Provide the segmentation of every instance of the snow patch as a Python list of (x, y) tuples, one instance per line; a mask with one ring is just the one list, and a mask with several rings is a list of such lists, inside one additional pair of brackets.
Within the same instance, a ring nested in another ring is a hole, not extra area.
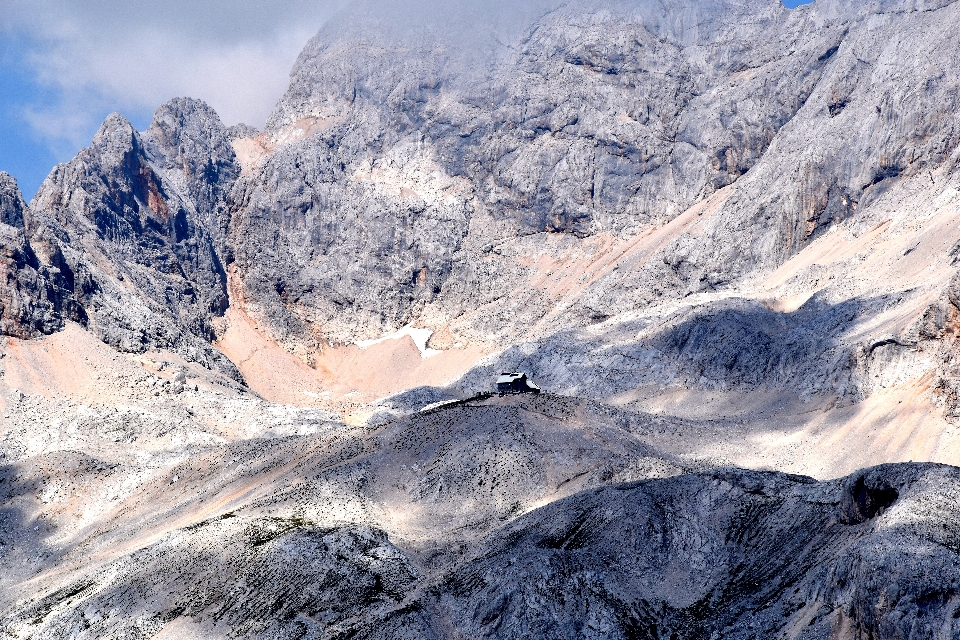
[(411, 325), (407, 325), (398, 331), (387, 336), (378, 339), (359, 341), (354, 343), (362, 349), (365, 349), (373, 345), (389, 340), (396, 339), (400, 339), (405, 336), (410, 336), (420, 353), (423, 360), (443, 352), (440, 350), (429, 348), (425, 345), (434, 331), (421, 328), (415, 328)]

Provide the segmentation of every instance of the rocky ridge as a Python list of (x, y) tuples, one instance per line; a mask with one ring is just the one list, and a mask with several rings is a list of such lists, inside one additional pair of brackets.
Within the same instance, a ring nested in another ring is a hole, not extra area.
[[(220, 337), (230, 298), (268, 339), (313, 367), (328, 349), (414, 325), (433, 331), (429, 347), (456, 352), (470, 344), (488, 353), (523, 342), (546, 359), (582, 359), (585, 341), (564, 338), (580, 331), (638, 335), (628, 349), (672, 361), (670, 342), (704, 348), (692, 360), (720, 365), (717, 348), (742, 329), (697, 320), (722, 317), (740, 326), (775, 321), (806, 337), (785, 347), (764, 336), (764, 375), (743, 376), (737, 367), (695, 365), (708, 375), (653, 375), (645, 366), (629, 366), (625, 380), (727, 387), (775, 386), (857, 402), (877, 391), (869, 358), (927, 340), (938, 354), (911, 365), (916, 378), (933, 371), (944, 402), (953, 408), (952, 257), (957, 194), (954, 84), (922, 61), (954, 51), (954, 40), (928, 36), (957, 18), (955, 2), (916, 7), (892, 2), (865, 9), (827, 1), (790, 11), (772, 1), (676, 4), (666, 15), (647, 3), (531, 4), (510, 28), (481, 29), (472, 47), (449, 46), (466, 17), (490, 21), (501, 6), (468, 10), (456, 2), (431, 17), (410, 6), (388, 20), (377, 5), (357, 5), (311, 40), (292, 73), (290, 87), (261, 134), (244, 127), (227, 130), (206, 104), (181, 98), (163, 106), (142, 135), (119, 116), (109, 117), (90, 148), (53, 172), (25, 212), (25, 238), (42, 266), (60, 271), (50, 293), (33, 284), (48, 319), (8, 330), (24, 337), (58, 329), (64, 317), (87, 325), (106, 342), (128, 351), (171, 347), (189, 359), (229, 371), (234, 367), (208, 345)], [(889, 278), (893, 262), (908, 263), (925, 253), (930, 270), (896, 267), (912, 277)], [(563, 391), (578, 392), (545, 363), (532, 367)], [(851, 247), (823, 262), (815, 258), (833, 240)], [(880, 243), (894, 244), (883, 264), (867, 259)], [(944, 246), (933, 246), (924, 219), (937, 223)], [(879, 331), (863, 326), (884, 315), (897, 319)], [(693, 344), (682, 338), (686, 325), (704, 337)], [(30, 258), (11, 257), (17, 273)], [(639, 339), (641, 324), (659, 335)], [(604, 369), (586, 367), (578, 375), (595, 376)]]
[(154, 125), (141, 136), (121, 115), (113, 114), (94, 137), (93, 145), (68, 164), (58, 165), (29, 205), (25, 206), (14, 181), (5, 175), (2, 197), (8, 251), (6, 280), (9, 300), (4, 313), (10, 317), (5, 334), (21, 337), (35, 337), (61, 329), (66, 321), (79, 322), (108, 344), (129, 353), (171, 347), (189, 359), (242, 379), (233, 365), (210, 345), (216, 336), (211, 322), (227, 307), (226, 273), (214, 240), (223, 241), (216, 222), (224, 219), (224, 193), (236, 167), (223, 125), (209, 107), (197, 101), (175, 100), (158, 111)]
[[(588, 3), (354, 3), (307, 44), (265, 129), (225, 125), (207, 104), (182, 97), (161, 106), (145, 132), (113, 113), (77, 158), (55, 168), (28, 206), (10, 176), (0, 173), (0, 402), (0, 637), (625, 637), (951, 638), (957, 635), (958, 504), (956, 467), (911, 461), (957, 462), (960, 451), (957, 349), (960, 152), (956, 59), (960, 3), (943, 0), (824, 0), (790, 11), (774, 0), (595, 0)], [(548, 392), (534, 399), (480, 395), (498, 370), (526, 369)]]
[[(579, 416), (576, 400), (547, 396), (535, 399), (480, 400), (425, 412), (375, 429), (323, 426), (311, 435), (199, 443), (176, 463), (153, 468), (74, 453), (50, 453), (4, 469), (4, 531), (20, 542), (2, 548), (5, 564), (22, 582), (7, 582), (0, 626), (3, 637), (148, 637), (419, 638), (461, 635), (569, 637), (789, 637), (793, 638), (896, 637), (918, 631), (922, 637), (951, 638), (957, 633), (958, 481), (956, 467), (926, 464), (883, 465), (824, 483), (805, 476), (689, 464), (658, 451), (637, 434), (651, 427), (650, 418), (636, 419), (637, 435), (600, 414)], [(75, 496), (107, 491), (110, 507), (96, 516), (79, 507)]]

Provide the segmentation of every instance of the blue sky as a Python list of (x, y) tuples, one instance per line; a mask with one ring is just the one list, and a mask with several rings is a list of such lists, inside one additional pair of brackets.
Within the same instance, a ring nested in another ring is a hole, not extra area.
[(0, 0), (0, 168), (15, 177), (28, 201), (56, 163), (70, 160), (82, 147), (87, 146), (103, 119), (111, 112), (119, 111), (141, 130), (147, 127), (156, 107), (173, 97), (188, 96), (203, 99), (215, 108), (227, 125), (243, 122), (260, 127), (286, 87), (289, 72), (303, 45), (346, 0), (166, 0), (162, 3), (145, 0)]
[[(227, 125), (245, 122), (259, 128), (286, 87), (288, 74), (302, 46), (346, 0), (166, 0), (162, 4), (149, 0), (0, 0), (0, 169), (15, 176), (28, 201), (56, 163), (69, 161), (92, 137), (103, 120), (112, 111), (122, 112), (140, 131), (147, 127), (156, 107), (175, 96), (202, 98), (215, 108)], [(784, 0), (786, 6), (793, 7), (811, 0)]]
[[(39, 74), (26, 58), (31, 47), (25, 38), (7, 37), (0, 39), (0, 169), (12, 174), (17, 179), (25, 198), (29, 200), (56, 163), (70, 160), (91, 139), (99, 124), (113, 109), (109, 102), (91, 90), (85, 95), (71, 95), (56, 84), (42, 82)], [(139, 129), (147, 127), (152, 111), (142, 106), (127, 104), (124, 113)], [(61, 123), (44, 123), (44, 117), (63, 119)], [(71, 109), (76, 117), (68, 118)]]

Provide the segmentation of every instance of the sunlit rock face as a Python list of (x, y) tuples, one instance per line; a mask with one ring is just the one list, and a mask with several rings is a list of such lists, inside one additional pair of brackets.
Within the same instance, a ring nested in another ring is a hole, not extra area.
[(224, 235), (218, 224), (226, 208), (224, 194), (239, 170), (219, 117), (202, 102), (177, 99), (158, 110), (155, 122), (141, 135), (120, 114), (112, 114), (101, 127), (90, 146), (69, 163), (58, 166), (46, 180), (31, 203), (27, 233), (32, 243), (42, 245), (41, 262), (54, 264), (72, 275), (71, 300), (84, 309), (90, 330), (107, 343), (125, 351), (140, 352), (152, 348), (173, 348), (192, 360), (238, 375), (234, 367), (208, 344), (216, 337), (210, 322), (227, 308), (226, 271), (215, 241)]
[[(0, 638), (91, 638), (952, 638), (959, 637), (960, 417), (960, 91), (960, 3), (938, 0), (823, 0), (789, 11), (776, 0), (389, 2), (353, 2), (306, 45), (264, 130), (225, 125), (208, 104), (182, 97), (160, 106), (145, 132), (113, 113), (78, 157), (55, 168), (28, 206), (10, 175), (0, 177)], [(496, 394), (492, 383), (503, 372), (525, 372), (543, 394)]]
[[(50, 175), (28, 210), (27, 238), (45, 265), (62, 256), (72, 296), (102, 340), (129, 351), (164, 346), (211, 366), (231, 368), (211, 348), (231, 298), (269, 338), (307, 363), (316, 363), (326, 346), (378, 338), (410, 325), (432, 330), (431, 349), (474, 344), (486, 352), (541, 339), (538, 376), (564, 376), (544, 360), (603, 360), (587, 337), (565, 340), (571, 332), (599, 325), (630, 349), (671, 359), (675, 346), (707, 373), (651, 373), (648, 365), (628, 367), (630, 376), (654, 383), (730, 387), (777, 386), (859, 400), (903, 377), (929, 370), (953, 389), (950, 286), (956, 229), (940, 221), (955, 206), (958, 151), (956, 84), (952, 67), (929, 62), (949, 58), (958, 46), (946, 27), (958, 20), (956, 5), (818, 3), (790, 11), (774, 0), (750, 2), (626, 2), (426, 5), (358, 3), (333, 20), (308, 43), (292, 72), (290, 85), (261, 133), (247, 127), (225, 128), (208, 105), (181, 98), (161, 106), (148, 130), (139, 134), (120, 116), (110, 116), (88, 150)], [(722, 365), (748, 346), (729, 347), (757, 335), (765, 351), (743, 367)], [(897, 364), (902, 376), (876, 376), (876, 359)], [(923, 358), (905, 352), (919, 342), (931, 342)], [(787, 326), (798, 337), (787, 345), (777, 338)]]
[[(952, 68), (927, 62), (957, 54), (957, 43), (942, 26), (958, 20), (956, 5), (819, 3), (792, 11), (774, 2), (602, 3), (528, 7), (502, 22), (492, 18), (502, 7), (384, 8), (364, 3), (321, 31), (304, 50), (234, 193), (235, 261), (249, 307), (279, 341), (313, 348), (319, 338), (338, 342), (380, 336), (412, 323), (435, 330), (437, 345), (476, 342), (498, 348), (640, 313), (661, 330), (683, 320), (677, 307), (706, 304), (701, 317), (742, 315), (711, 307), (717, 298), (740, 297), (765, 305), (783, 298), (810, 298), (811, 304), (782, 321), (811, 337), (826, 331), (837, 339), (795, 348), (770, 343), (762, 380), (807, 390), (813, 378), (831, 380), (829, 393), (859, 398), (869, 393), (871, 343), (913, 331), (926, 299), (942, 299), (938, 318), (954, 313), (946, 295), (952, 269), (898, 272), (897, 282), (864, 265), (878, 224), (887, 236), (923, 232), (917, 222), (956, 203), (957, 100)], [(910, 318), (865, 339), (857, 323), (894, 306)], [(792, 257), (841, 237), (847, 247), (844, 265)], [(692, 349), (721, 350), (726, 326), (717, 322)], [(717, 370), (714, 384), (741, 385), (736, 368), (731, 376)], [(789, 362), (817, 361), (808, 378)], [(581, 341), (574, 341), (569, 358), (582, 358)], [(904, 259), (907, 244), (885, 262)], [(714, 352), (689, 357), (718, 362)]]

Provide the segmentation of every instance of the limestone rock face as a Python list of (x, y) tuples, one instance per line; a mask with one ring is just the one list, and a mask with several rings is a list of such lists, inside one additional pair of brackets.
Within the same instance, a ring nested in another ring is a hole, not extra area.
[(23, 200), (20, 190), (14, 178), (5, 172), (0, 172), (0, 222), (13, 227), (22, 227), (24, 223), (24, 212), (26, 205)]
[(62, 329), (64, 318), (81, 322), (85, 322), (85, 314), (72, 298), (73, 274), (63, 261), (62, 254), (57, 253), (46, 263), (40, 262), (24, 231), (26, 206), (15, 180), (7, 174), (0, 172), (0, 333), (21, 338), (31, 338)]
[[(789, 11), (775, 0), (652, 3), (613, 0), (573, 3), (545, 1), (515, 6), (453, 2), (440, 7), (367, 1), (353, 5), (310, 40), (293, 69), (290, 86), (261, 132), (244, 125), (226, 129), (207, 105), (182, 98), (161, 106), (148, 130), (140, 134), (119, 116), (110, 116), (88, 150), (53, 172), (26, 214), (27, 236), (42, 263), (61, 253), (79, 285), (71, 285), (97, 336), (127, 350), (161, 344), (229, 369), (209, 346), (231, 296), (268, 337), (312, 363), (324, 345), (381, 337), (411, 323), (437, 332), (432, 347), (475, 343), (490, 351), (519, 345), (540, 378), (564, 379), (557, 359), (592, 361), (587, 377), (604, 375), (605, 345), (578, 333), (601, 323), (632, 355), (684, 353), (668, 373), (630, 366), (621, 380), (733, 388), (778, 385), (855, 400), (875, 392), (878, 362), (895, 360), (911, 371), (935, 371), (943, 390), (955, 387), (947, 268), (893, 283), (878, 275), (911, 254), (910, 246), (854, 278), (844, 277), (849, 264), (864, 265), (875, 243), (912, 233), (931, 256), (934, 232), (920, 222), (956, 202), (960, 142), (955, 70), (931, 61), (960, 56), (950, 28), (960, 20), (956, 2), (820, 2)], [(801, 257), (841, 237), (851, 254), (829, 266)], [(760, 351), (729, 366), (716, 346), (734, 343)], [(939, 336), (914, 334), (926, 313), (941, 318)], [(881, 312), (899, 318), (891, 329), (860, 331)], [(767, 320), (789, 328), (795, 338), (782, 342), (761, 326)], [(896, 350), (919, 339), (930, 342), (922, 359)], [(803, 312), (779, 311), (780, 299), (809, 298)], [(3, 214), (15, 221), (22, 206), (10, 204)], [(942, 300), (937, 312), (923, 307), (930, 298)]]
[(57, 294), (44, 276), (37, 272), (39, 265), (21, 230), (4, 224), (0, 228), (0, 290), (0, 329), (4, 334), (24, 338), (29, 338), (55, 331), (62, 327)]
[[(150, 126), (143, 135), (144, 146), (152, 167), (160, 172), (169, 188), (177, 191), (183, 201), (183, 206), (193, 210), (190, 217), (213, 241), (218, 255), (228, 259), (227, 239), (230, 217), (227, 201), (227, 196), (240, 171), (227, 131), (214, 110), (201, 101), (179, 98), (163, 105), (158, 109)], [(219, 275), (223, 274), (222, 264)]]
[[(957, 182), (957, 85), (954, 69), (930, 61), (957, 58), (957, 43), (946, 26), (960, 22), (956, 3), (818, 3), (790, 11), (774, 2), (606, 2), (534, 5), (508, 29), (481, 15), (475, 34), (463, 34), (464, 8), (455, 2), (431, 16), (407, 6), (394, 15), (379, 5), (362, 5), (318, 33), (298, 59), (289, 88), (260, 136), (264, 151), (235, 185), (235, 262), (248, 307), (277, 340), (311, 349), (321, 339), (346, 342), (383, 335), (411, 322), (445, 335), (444, 344), (475, 341), (496, 349), (532, 339), (557, 342), (567, 331), (639, 313), (662, 334), (684, 322), (704, 339), (677, 344), (722, 387), (742, 384), (738, 366), (728, 373), (715, 351), (695, 352), (699, 345), (724, 344), (724, 334), (741, 330), (719, 322), (695, 327), (698, 318), (732, 318), (725, 297), (752, 299), (758, 285), (774, 298), (808, 288), (823, 306), (783, 318), (805, 338), (788, 346), (769, 340), (758, 369), (741, 358), (747, 375), (802, 390), (812, 383), (844, 398), (871, 394), (871, 345), (887, 335), (850, 341), (858, 321), (899, 304), (907, 316), (922, 297), (942, 297), (947, 281), (939, 276), (892, 288), (889, 282), (842, 281), (840, 265), (826, 275), (808, 270), (788, 286), (771, 291), (761, 280), (836, 229), (857, 239), (891, 218), (904, 226), (917, 217), (920, 190), (950, 202)], [(550, 362), (579, 359), (584, 349), (574, 342), (563, 356), (544, 352), (535, 370), (548, 377), (563, 375)], [(661, 336), (629, 347), (651, 353), (674, 338)], [(664, 380), (643, 367), (627, 367), (628, 376)], [(677, 306), (696, 303), (695, 317), (679, 318)], [(588, 269), (598, 252), (621, 252)], [(828, 324), (834, 343), (814, 338)], [(605, 371), (596, 359), (590, 376)], [(893, 333), (909, 333), (910, 319)], [(626, 335), (631, 320), (614, 331)]]
[[(114, 113), (75, 159), (55, 168), (28, 206), (7, 174), (0, 181), (0, 638), (315, 638), (954, 638), (960, 636), (960, 469), (912, 460), (958, 461), (960, 447), (960, 121), (960, 3), (949, 0), (823, 0), (789, 11), (777, 0), (552, 0), (424, 3), (363, 0), (351, 4), (306, 45), (263, 132), (242, 124), (227, 128), (207, 104), (181, 97), (161, 106), (143, 133)], [(497, 372), (528, 372), (545, 391), (534, 397), (489, 394)], [(237, 367), (270, 379), (252, 394)]]
[[(265, 135), (279, 141), (301, 136), (303, 140), (279, 146), (244, 187), (241, 207), (257, 212), (257, 218), (238, 218), (238, 265), (254, 301), (266, 296), (263, 307), (279, 309), (276, 294), (260, 281), (283, 280), (288, 295), (318, 315), (313, 319), (290, 303), (291, 316), (318, 324), (323, 332), (342, 337), (403, 326), (436, 299), (447, 314), (475, 310), (489, 300), (477, 292), (510, 283), (508, 263), (482, 275), (471, 272), (497, 243), (540, 232), (559, 232), (581, 237), (601, 232), (636, 233), (664, 223), (747, 171), (807, 99), (829, 62), (822, 54), (840, 37), (841, 26), (799, 34), (779, 1), (754, 3), (680, 3), (675, 10), (678, 24), (664, 23), (657, 9), (644, 3), (603, 3), (556, 7), (508, 34), (511, 42), (481, 37), (476, 50), (446, 40), (425, 15), (398, 17), (401, 25), (371, 20), (360, 33), (337, 22), (320, 32), (303, 52), (292, 75), (291, 86), (271, 117)], [(297, 273), (269, 268), (251, 257), (265, 242), (281, 255), (296, 254)], [(360, 228), (364, 243), (374, 249), (366, 258), (349, 248)], [(432, 18), (438, 23), (462, 20), (455, 8)], [(274, 239), (255, 231), (262, 226), (283, 229)], [(342, 19), (348, 25), (365, 19), (360, 11)], [(400, 39), (395, 33), (408, 27), (416, 34)], [(358, 259), (370, 261), (350, 277)], [(262, 192), (272, 194), (268, 205), (257, 198)], [(477, 333), (491, 331), (478, 319)], [(382, 294), (367, 299), (369, 289)]]
[(90, 327), (102, 340), (123, 350), (142, 351), (148, 348), (171, 348), (209, 366), (237, 373), (231, 364), (209, 345), (215, 336), (211, 321), (227, 307), (226, 273), (215, 243), (223, 239), (224, 194), (237, 170), (222, 124), (209, 108), (197, 101), (177, 100), (160, 109), (151, 128), (142, 136), (121, 116), (115, 113), (104, 122), (91, 145), (69, 163), (58, 166), (43, 184), (31, 204), (30, 237), (44, 238), (51, 252), (62, 251), (68, 266), (83, 277), (72, 293), (90, 318)]

